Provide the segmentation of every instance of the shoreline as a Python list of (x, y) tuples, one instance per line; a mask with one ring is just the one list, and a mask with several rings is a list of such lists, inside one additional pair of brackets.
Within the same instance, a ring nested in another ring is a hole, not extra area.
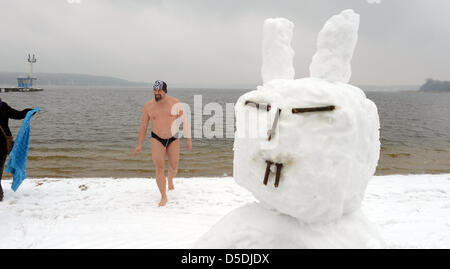
[[(122, 177), (100, 176), (91, 176), (81, 177), (77, 176), (71, 177), (53, 177), (49, 176), (39, 177), (27, 177), (24, 181), (29, 180), (27, 179), (34, 180), (63, 180), (82, 179), (89, 180), (104, 179), (123, 180), (146, 179), (155, 179), (155, 173), (151, 172), (148, 177)], [(378, 173), (380, 174), (374, 173), (373, 177), (399, 176), (431, 176), (446, 175), (450, 175), (450, 171), (441, 171), (443, 172), (413, 173), (415, 172), (403, 173), (398, 173), (389, 174)], [(175, 179), (233, 179), (233, 175), (225, 174), (221, 176), (207, 176), (209, 175), (201, 176), (179, 176), (181, 177), (176, 176)], [(8, 181), (12, 182), (13, 178), (11, 174), (8, 173), (7, 175), (4, 174), (1, 180), (3, 182)]]
[[(90, 177), (106, 177), (123, 178), (146, 177), (154, 176), (156, 171), (152, 161), (149, 144), (144, 145), (145, 150), (140, 157), (133, 158), (130, 152), (134, 144), (120, 145), (112, 149), (106, 145), (95, 147), (90, 150), (83, 147), (66, 151), (62, 148), (48, 148), (43, 145), (34, 145), (32, 141), (27, 163), (27, 175), (31, 178), (56, 178), (65, 177), (69, 178)], [(406, 145), (382, 145), (375, 175), (418, 174), (435, 174), (450, 173), (450, 151), (445, 147), (420, 146), (414, 147)], [(233, 141), (223, 139), (218, 141), (212, 140), (193, 141), (196, 151), (188, 153), (185, 149), (185, 140), (181, 140), (181, 147), (178, 176), (183, 177), (220, 177), (233, 175), (233, 162), (234, 156)], [(10, 174), (4, 172), (3, 178), (11, 178)]]

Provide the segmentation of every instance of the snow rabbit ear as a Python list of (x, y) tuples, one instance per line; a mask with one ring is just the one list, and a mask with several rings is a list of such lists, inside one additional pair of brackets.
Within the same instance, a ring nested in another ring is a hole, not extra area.
[(294, 78), (295, 72), (293, 65), (293, 58), (295, 53), (290, 44), (292, 39), (294, 26), (292, 22), (284, 18), (270, 18), (265, 20), (263, 30), (262, 59), (263, 57), (261, 72), (262, 74), (263, 84), (265, 84), (269, 81), (275, 79), (288, 79), (292, 80)]
[(317, 50), (312, 59), (312, 62), (310, 66), (310, 76), (327, 80), (348, 83), (351, 76), (351, 66), (350, 64), (357, 41), (357, 34), (359, 26), (360, 16), (352, 10), (348, 9), (343, 11), (339, 14), (332, 17), (327, 21), (318, 36), (317, 45)]

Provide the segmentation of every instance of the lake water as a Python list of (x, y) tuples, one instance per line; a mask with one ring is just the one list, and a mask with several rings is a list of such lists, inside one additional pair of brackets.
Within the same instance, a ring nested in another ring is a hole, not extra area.
[[(125, 88), (53, 87), (40, 92), (18, 93), (1, 93), (0, 97), (11, 106), (16, 109), (40, 107), (46, 111), (33, 117), (31, 125), (31, 138), (27, 169), (27, 175), (34, 178), (51, 177), (117, 177), (155, 177), (155, 169), (151, 160), (150, 141), (146, 140), (141, 157), (133, 158), (132, 154), (137, 142), (143, 104), (154, 96), (150, 89), (139, 88), (129, 89)], [(443, 173), (450, 173), (450, 93), (429, 93), (410, 91), (382, 91), (374, 92), (366, 92), (367, 97), (377, 103), (381, 125), (381, 152), (376, 174)], [(212, 176), (232, 176), (233, 150), (233, 137), (228, 136), (224, 127), (222, 138), (193, 138), (193, 150), (189, 153), (185, 148), (185, 139), (181, 141), (180, 163), (178, 176), (183, 177)], [(225, 104), (234, 104), (238, 97), (249, 90), (189, 89), (169, 89), (169, 94), (188, 104), (194, 114), (194, 97), (201, 95), (203, 106), (211, 102), (220, 103), (224, 109), (223, 122), (226, 122)], [(10, 128), (15, 136), (19, 131), (22, 121), (10, 120)], [(212, 115), (202, 115), (202, 123), (198, 122), (193, 128), (204, 123)], [(4, 172), (4, 178), (11, 178), (11, 174)]]

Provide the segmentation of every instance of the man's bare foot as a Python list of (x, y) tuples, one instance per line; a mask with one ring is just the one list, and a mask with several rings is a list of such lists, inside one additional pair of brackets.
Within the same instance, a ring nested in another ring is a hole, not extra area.
[(170, 190), (174, 190), (174, 185), (173, 181), (169, 181), (168, 184), (168, 189)]
[(162, 198), (159, 204), (159, 207), (164, 206), (166, 205), (167, 201), (167, 197), (163, 197), (165, 198)]

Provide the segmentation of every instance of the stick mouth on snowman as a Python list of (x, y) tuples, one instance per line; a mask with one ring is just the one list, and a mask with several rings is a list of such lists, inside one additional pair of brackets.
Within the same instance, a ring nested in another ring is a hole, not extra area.
[[(270, 174), (270, 170), (271, 166), (275, 164), (276, 168), (276, 173), (274, 187), (278, 188), (280, 181), (281, 174), (281, 170), (283, 167), (283, 163), (276, 163), (271, 160), (265, 160), (266, 166), (263, 182), (264, 185), (267, 185)], [(292, 108), (291, 111), (294, 114), (315, 112), (324, 112), (333, 111), (336, 107), (333, 105), (329, 105), (327, 106), (312, 107)], [(272, 128), (267, 131), (268, 141), (269, 141), (275, 136), (277, 127), (278, 125), (279, 117), (282, 111), (279, 107), (272, 124)], [(272, 109), (270, 104), (262, 104), (253, 101), (247, 100), (244, 105), (249, 105), (268, 112)]]

